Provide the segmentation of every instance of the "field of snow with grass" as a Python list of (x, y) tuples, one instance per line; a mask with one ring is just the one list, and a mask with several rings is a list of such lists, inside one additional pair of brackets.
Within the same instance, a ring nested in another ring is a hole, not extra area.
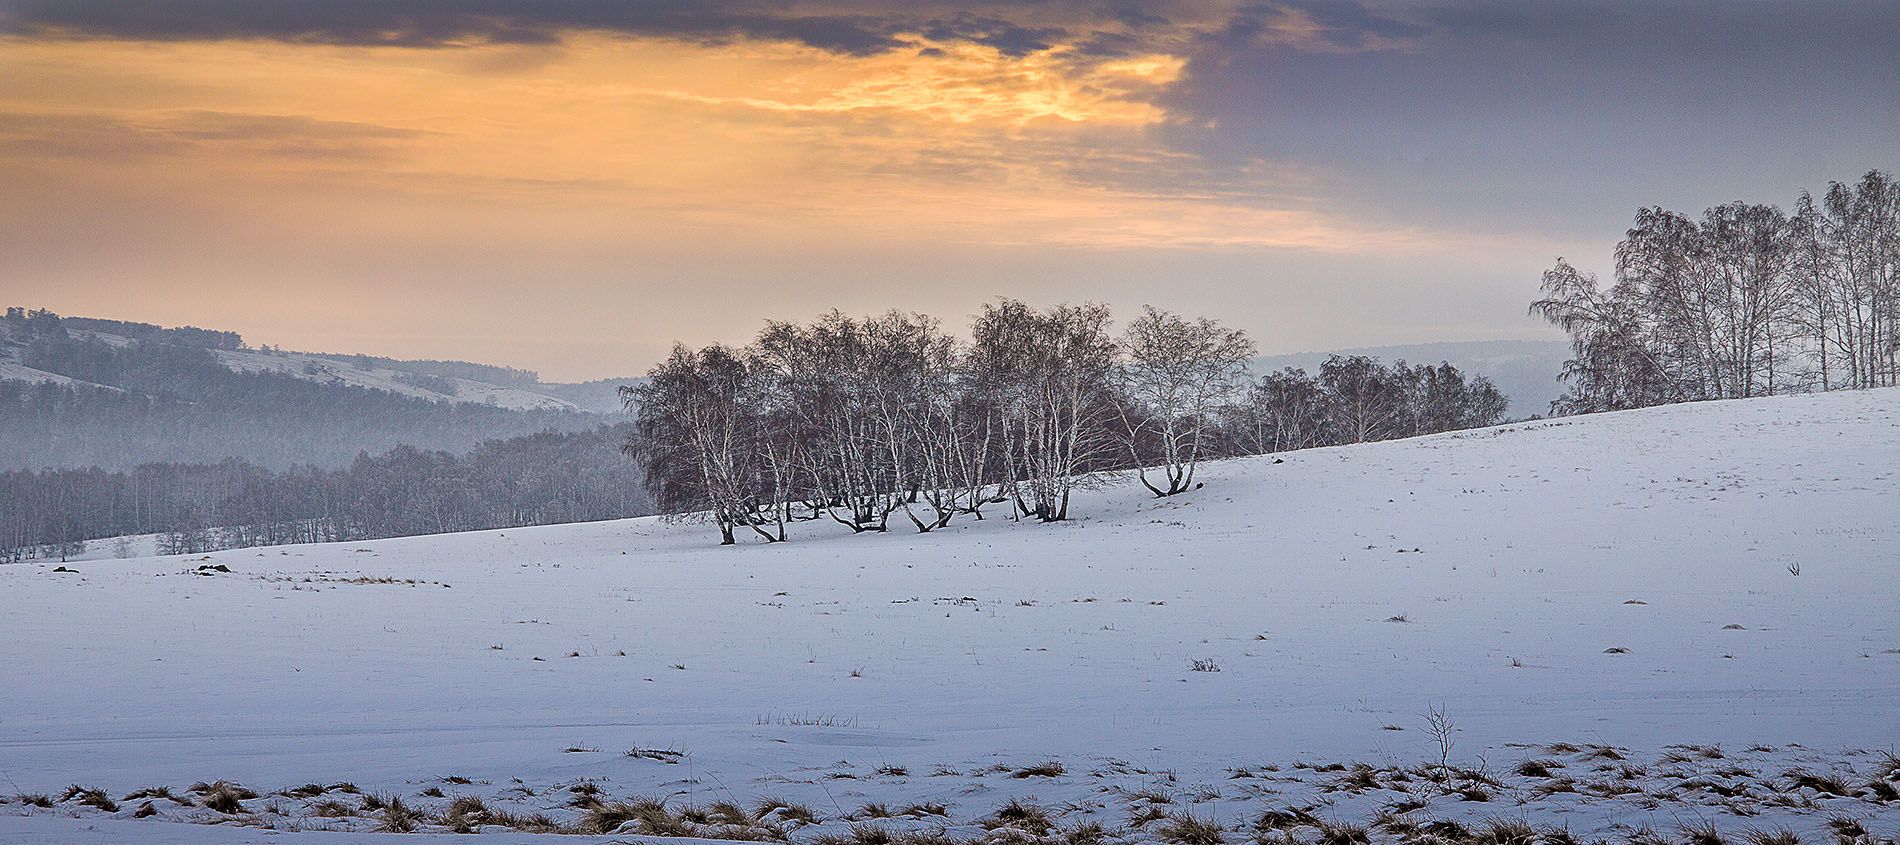
[[(1211, 464), (1204, 489), (1160, 501), (1128, 482), (1079, 493), (1070, 524), (1012, 523), (1001, 506), (936, 532), (852, 536), (830, 521), (799, 523), (789, 544), (718, 547), (711, 527), (653, 519), (173, 557), (0, 566), (0, 843), (399, 843), (473, 829), (496, 841), (629, 841), (649, 834), (871, 845), (988, 841), (1236, 843), (1670, 843), (1760, 845), (1895, 837), (1900, 821), (1900, 443), (1900, 389), (1672, 406)], [(1449, 750), (1432, 737), (1431, 712), (1450, 721)]]

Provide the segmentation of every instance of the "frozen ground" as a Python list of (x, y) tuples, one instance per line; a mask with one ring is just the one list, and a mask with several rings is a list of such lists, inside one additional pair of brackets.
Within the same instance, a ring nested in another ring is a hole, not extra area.
[[(815, 810), (816, 826), (768, 817), (798, 842), (847, 831), (863, 804), (943, 804), (948, 814), (872, 823), (969, 839), (1012, 797), (1047, 808), (1059, 825), (1101, 821), (1112, 839), (1162, 839), (1167, 821), (1130, 825), (1149, 806), (1223, 824), (1242, 843), (1264, 811), (1304, 812), (1320, 822), (1366, 824), (1382, 807), (1413, 823), (1515, 819), (1619, 843), (1649, 827), (1675, 842), (1704, 822), (1730, 837), (1786, 825), (1806, 842), (1831, 842), (1831, 816), (1889, 838), (1900, 828), (1900, 801), (1880, 800), (1900, 731), (1900, 389), (1657, 408), (1217, 464), (1202, 491), (1158, 502), (1129, 484), (1083, 494), (1071, 525), (964, 521), (929, 535), (848, 536), (830, 522), (799, 525), (793, 543), (718, 548), (709, 527), (643, 520), (176, 557), (0, 567), (0, 842), (382, 842), (367, 831), (380, 817), (313, 818), (321, 800), (358, 808), (359, 795), (270, 796), (290, 786), (344, 782), (436, 811), (460, 794), (566, 825), (582, 818), (571, 787), (593, 780), (604, 800), (646, 795), (679, 807), (780, 797)], [(141, 820), (133, 790), (219, 779), (264, 792), (234, 816), (160, 799)], [(1455, 721), (1449, 785), (1429, 784), (1440, 755), (1421, 714), (1435, 706)], [(61, 798), (69, 784), (99, 787), (120, 806), (115, 814)], [(1549, 760), (1550, 776), (1517, 774), (1525, 759)], [(13, 793), (47, 793), (51, 809), (10, 800)], [(1308, 824), (1290, 832), (1310, 844), (1328, 831)], [(1374, 841), (1399, 839), (1403, 825), (1372, 829)], [(1058, 760), (1061, 775), (1022, 772)]]

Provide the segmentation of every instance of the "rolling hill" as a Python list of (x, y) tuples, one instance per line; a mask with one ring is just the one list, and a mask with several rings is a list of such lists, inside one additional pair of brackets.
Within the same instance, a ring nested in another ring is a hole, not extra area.
[[(1107, 842), (1175, 841), (1183, 817), (1220, 826), (1238, 843), (1264, 822), (1313, 838), (1341, 825), (1370, 825), (1371, 842), (1400, 842), (1398, 830), (1481, 831), (1511, 820), (1592, 842), (1708, 825), (1728, 837), (1785, 827), (1805, 841), (1828, 841), (1839, 817), (1886, 837), (1900, 827), (1889, 748), (1900, 717), (1900, 617), (1894, 611), (1900, 504), (1900, 388), (1662, 407), (1231, 461), (1208, 467), (1205, 489), (1159, 501), (1124, 482), (1085, 493), (1070, 524), (960, 521), (938, 532), (850, 536), (825, 521), (799, 524), (790, 543), (717, 547), (710, 527), (658, 518), (192, 556), (1, 567), (0, 676), (35, 680), (0, 686), (0, 759), (22, 793), (96, 784), (118, 809), (90, 807), (81, 791), (47, 808), (0, 803), (0, 840), (375, 843), (386, 814), (333, 784), (402, 797), (437, 832), (458, 795), (520, 818), (653, 832), (603, 812), (632, 797), (658, 798), (673, 835), (876, 838), (856, 826), (966, 840), (1038, 834), (1042, 813), (1064, 838), (1094, 821)], [(223, 778), (269, 793), (310, 782), (316, 789), (242, 800), (239, 814), (157, 800), (143, 819), (132, 790)], [(810, 809), (810, 825), (785, 809), (725, 822), (713, 802), (754, 805), (767, 798)], [(520, 824), (486, 823), (503, 842), (540, 841)]]

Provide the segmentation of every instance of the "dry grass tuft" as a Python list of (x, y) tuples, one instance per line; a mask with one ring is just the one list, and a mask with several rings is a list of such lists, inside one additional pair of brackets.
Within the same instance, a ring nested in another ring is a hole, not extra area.
[(1488, 818), (1476, 829), (1474, 837), (1470, 841), (1476, 845), (1534, 845), (1537, 835), (1532, 826), (1522, 819)]
[(440, 814), (439, 821), (453, 832), (459, 834), (476, 833), (483, 825), (491, 823), (492, 813), (480, 797), (459, 794), (445, 811)]
[(1528, 777), (1549, 778), (1553, 776), (1553, 770), (1563, 766), (1560, 762), (1548, 759), (1528, 759), (1519, 763), (1514, 770), (1520, 776)]
[(607, 834), (621, 832), (622, 828), (630, 824), (635, 826), (634, 832), (655, 836), (689, 837), (695, 833), (692, 826), (665, 808), (663, 802), (650, 799), (641, 799), (626, 801), (601, 802), (596, 799), (588, 807), (579, 824), (581, 831), (586, 833)]
[(1066, 773), (1065, 767), (1059, 760), (1049, 760), (1041, 763), (1017, 769), (1012, 773), (1011, 777), (1021, 779), (1032, 777), (1059, 777)]
[(1180, 812), (1168, 816), (1165, 822), (1156, 829), (1156, 833), (1163, 841), (1177, 845), (1221, 845), (1224, 840), (1225, 828), (1212, 818), (1202, 819), (1189, 812)]
[(1857, 795), (1857, 791), (1848, 786), (1839, 775), (1817, 773), (1810, 770), (1798, 768), (1786, 771), (1783, 775), (1791, 780), (1794, 789), (1811, 789), (1822, 794), (1843, 797), (1853, 797)]
[(1329, 823), (1316, 820), (1319, 834), (1316, 840), (1317, 845), (1370, 845), (1371, 840), (1369, 831), (1364, 826), (1335, 822)]
[(119, 806), (104, 791), (96, 788), (83, 787), (76, 784), (71, 786), (58, 798), (58, 803), (75, 802), (83, 806), (89, 806), (109, 813), (119, 811)]
[(1054, 838), (1063, 845), (1105, 845), (1108, 833), (1101, 824), (1090, 821), (1084, 821), (1060, 829)]
[(376, 830), (380, 832), (397, 833), (413, 833), (426, 819), (420, 812), (408, 806), (399, 796), (386, 795), (379, 798), (382, 814), (382, 819)]
[(1259, 833), (1269, 833), (1288, 832), (1300, 827), (1309, 826), (1319, 826), (1320, 822), (1305, 810), (1295, 808), (1293, 809), (1268, 809), (1254, 824), (1254, 830)]
[(1012, 829), (1021, 831), (1031, 836), (1039, 837), (1047, 834), (1054, 824), (1048, 811), (1035, 804), (1013, 799), (980, 823), (988, 830)]
[(817, 816), (809, 806), (785, 801), (781, 799), (769, 798), (760, 801), (753, 810), (753, 819), (764, 822), (769, 819), (806, 824), (817, 824)]
[(1681, 825), (1681, 833), (1683, 841), (1689, 845), (1728, 845), (1727, 841), (1711, 821), (1704, 820), (1692, 823), (1685, 823)]
[(323, 818), (344, 818), (358, 815), (357, 810), (342, 802), (333, 800), (326, 800), (313, 805), (312, 810), (316, 816)]
[(1744, 829), (1740, 838), (1748, 845), (1802, 845), (1801, 839), (1791, 830), (1784, 827), (1767, 829), (1755, 828)]

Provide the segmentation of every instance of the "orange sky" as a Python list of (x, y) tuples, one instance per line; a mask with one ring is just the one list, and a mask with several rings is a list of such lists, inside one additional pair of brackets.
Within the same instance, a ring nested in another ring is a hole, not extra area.
[[(1176, 102), (1225, 5), (1189, 6), (1110, 52), (1083, 42), (1084, 31), (1055, 29), (1032, 50), (986, 44), (983, 38), (893, 30), (882, 47), (852, 53), (781, 37), (701, 37), (577, 28), (522, 44), (473, 39), (417, 47), (295, 37), (135, 37), (46, 28), (0, 36), (0, 300), (70, 313), (236, 329), (258, 344), (513, 363), (569, 379), (639, 371), (671, 340), (741, 340), (766, 317), (802, 317), (835, 305), (861, 311), (898, 307), (938, 311), (955, 323), (985, 298), (1092, 299), (1210, 311), (1258, 334), (1265, 349), (1539, 334), (1520, 314), (1537, 267), (1578, 240), (1512, 223), (1408, 219), (1340, 189), (1352, 181), (1337, 162), (1264, 150), (1218, 157), (1181, 140), (1220, 133), (1228, 116)], [(1287, 9), (1249, 33), (1250, 43), (1320, 57), (1419, 50), (1400, 37), (1339, 42), (1315, 16)], [(1445, 294), (1394, 275), (1447, 279), (1481, 253), (1490, 277), (1456, 289), (1453, 308), (1423, 324), (1407, 317)], [(1483, 321), (1459, 318), (1455, 301), (1484, 302)], [(1344, 325), (1317, 331), (1320, 314)]]

